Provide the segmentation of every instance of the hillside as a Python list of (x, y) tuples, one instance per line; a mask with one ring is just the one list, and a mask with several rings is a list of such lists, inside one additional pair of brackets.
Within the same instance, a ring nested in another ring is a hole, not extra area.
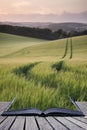
[[(67, 39), (56, 40), (52, 41), (43, 41), (42, 39), (42, 41), (38, 39), (36, 40), (31, 38), (27, 39), (29, 38), (24, 38), (24, 42), (23, 39), (23, 38), (18, 36), (18, 37), (10, 35), (4, 34), (2, 35), (4, 40), (5, 38), (6, 40), (6, 35), (10, 37), (8, 37), (8, 42), (3, 40), (3, 44), (4, 45), (0, 44), (1, 48), (0, 46), (0, 55), (5, 56), (3, 57), (14, 58), (12, 57), (17, 58), (15, 57), (19, 58), (26, 57), (24, 58), (29, 58), (33, 57), (34, 59), (34, 57), (42, 59), (42, 57), (47, 58), (45, 59), (53, 58), (51, 59), (62, 58), (63, 56), (65, 51)], [(72, 50), (73, 48), (72, 52), (73, 58), (77, 59), (81, 58), (79, 59), (86, 59), (87, 51), (87, 36), (79, 36), (81, 37), (76, 37), (72, 38)], [(70, 56), (70, 37), (68, 40), (68, 47), (67, 54), (65, 58), (69, 58)], [(9, 38), (14, 38), (14, 40), (16, 37), (16, 40), (13, 41), (15, 42), (10, 41), (11, 39), (9, 41)], [(11, 49), (11, 50), (8, 49), (12, 48)], [(33, 43), (33, 47), (32, 45)]]
[[(56, 40), (52, 41), (44, 41), (42, 40), (23, 37), (21, 37), (13, 35), (4, 34), (0, 33), (0, 66), (0, 100), (3, 101), (10, 101), (16, 94), (17, 96), (16, 100), (14, 103), (11, 108), (12, 109), (33, 108), (31, 107), (38, 108), (44, 110), (50, 107), (58, 107), (62, 108), (75, 109), (72, 105), (67, 96), (71, 96), (75, 101), (87, 101), (87, 35), (85, 36), (77, 37), (73, 37), (72, 40), (69, 38), (67, 43), (67, 39)], [(65, 58), (64, 56), (65, 53)], [(72, 53), (72, 58), (71, 56)]]
[(39, 44), (47, 40), (36, 39), (36, 38), (25, 37), (21, 36), (23, 37), (20, 36), (3, 33), (0, 33), (0, 56), (3, 56), (7, 54), (11, 53), (15, 51), (17, 51), (23, 48), (28, 47), (32, 45), (36, 44), (40, 43)]
[(72, 22), (58, 23), (44, 22), (45, 23), (41, 22), (0, 22), (0, 25), (9, 25), (16, 26), (27, 27), (42, 28), (47, 28), (53, 30), (51, 31), (56, 31), (60, 29), (61, 29), (67, 32), (73, 31), (77, 31), (80, 32), (86, 30), (87, 30), (87, 24), (85, 23), (78, 23)]
[(49, 24), (48, 28), (54, 31), (61, 29), (62, 29), (67, 32), (75, 31), (80, 32), (86, 30), (87, 30), (87, 24), (79, 23), (52, 23), (54, 24)]

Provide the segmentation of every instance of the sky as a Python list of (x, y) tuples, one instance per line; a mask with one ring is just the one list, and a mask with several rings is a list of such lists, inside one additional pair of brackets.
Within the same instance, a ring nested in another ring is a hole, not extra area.
[(75, 13), (83, 12), (83, 11), (87, 10), (87, 0), (0, 0), (0, 14), (31, 14), (35, 13), (46, 14), (60, 14), (64, 12), (68, 12)]
[[(5, 16), (3, 15), (10, 15), (8, 14), (15, 15), (16, 18), (16, 15), (21, 14), (26, 14), (24, 15), (31, 14), (55, 14), (60, 15), (64, 13), (64, 12), (73, 13), (80, 13), (86, 11), (87, 11), (87, 0), (0, 0), (0, 20), (3, 20), (3, 17), (5, 20)], [(9, 16), (6, 16), (6, 20), (8, 20), (8, 17), (11, 17)]]

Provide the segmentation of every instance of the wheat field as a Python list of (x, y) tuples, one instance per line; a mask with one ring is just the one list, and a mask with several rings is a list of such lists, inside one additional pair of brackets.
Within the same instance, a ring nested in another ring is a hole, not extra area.
[(87, 76), (87, 36), (73, 37), (72, 40), (72, 47), (71, 44), (71, 38), (68, 38), (68, 45), (65, 44), (67, 44), (67, 39), (63, 39), (51, 41), (49, 41), (38, 39), (31, 38), (12, 35), (8, 34), (0, 33), (0, 101), (9, 101), (16, 95), (17, 95), (16, 99), (11, 109), (16, 109), (32, 107), (38, 108), (42, 110), (44, 110), (50, 107), (55, 107), (72, 108), (74, 109), (73, 104), (72, 106), (69, 100), (68, 101), (68, 96), (71, 96), (74, 100), (79, 101), (87, 101), (87, 80), (86, 82)]

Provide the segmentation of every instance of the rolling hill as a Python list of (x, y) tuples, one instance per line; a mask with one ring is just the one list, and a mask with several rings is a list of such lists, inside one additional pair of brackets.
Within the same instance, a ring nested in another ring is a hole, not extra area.
[(0, 56), (4, 56), (5, 55), (19, 50), (23, 48), (28, 47), (35, 44), (39, 44), (45, 41), (46, 40), (44, 40), (33, 38), (26, 37), (14, 35), (4, 33), (0, 33)]
[(47, 28), (53, 31), (57, 31), (57, 30), (61, 29), (67, 32), (74, 31), (80, 32), (86, 30), (87, 30), (87, 24), (85, 23), (80, 23), (72, 22), (58, 23), (44, 22), (0, 22), (0, 25), (7, 25), (18, 26), (25, 27), (40, 28)]
[[(39, 109), (44, 110), (50, 107), (56, 107), (74, 109), (74, 108), (68, 99), (68, 96), (70, 96), (76, 101), (87, 101), (87, 36), (75, 37), (72, 38), (72, 48), (71, 45), (71, 40), (69, 37), (68, 41), (68, 45), (67, 43), (67, 39), (56, 40), (52, 41), (48, 41), (17, 36), (0, 33), (0, 100), (3, 101), (10, 101), (16, 94), (17, 96), (16, 100), (13, 105), (11, 109), (15, 109), (30, 108), (34, 107)], [(63, 59), (63, 56), (66, 51), (66, 55)], [(71, 52), (72, 54), (72, 58), (70, 58)]]
[[(41, 60), (41, 56), (43, 59), (43, 57), (47, 59), (52, 58), (50, 59), (62, 58), (63, 55), (65, 50), (67, 39), (56, 40), (52, 41), (48, 41), (42, 40), (31, 38), (23, 37), (12, 35), (0, 33), (0, 39), (1, 37), (0, 44), (0, 56), (6, 58), (6, 57), (9, 58), (29, 58), (33, 57), (38, 58), (38, 56)], [(82, 57), (82, 59), (86, 59), (87, 51), (87, 36), (79, 36), (81, 37), (76, 37), (72, 38), (72, 44), (73, 52), (72, 50), (73, 55), (73, 59), (74, 58), (78, 59)], [(69, 59), (70, 53), (70, 39), (68, 39), (68, 46), (67, 55)]]

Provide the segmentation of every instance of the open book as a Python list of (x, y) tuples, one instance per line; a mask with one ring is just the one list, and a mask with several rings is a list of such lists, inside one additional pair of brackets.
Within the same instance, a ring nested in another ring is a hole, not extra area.
[(83, 116), (83, 113), (80, 111), (76, 111), (67, 109), (55, 108), (50, 108), (44, 111), (41, 111), (37, 109), (33, 108), (28, 108), (30, 109), (15, 110), (9, 111), (4, 111), (2, 114), (2, 116)]
[(74, 104), (77, 109), (78, 110), (73, 110), (62, 108), (50, 108), (44, 111), (38, 110), (40, 109), (31, 108), (27, 109), (13, 110), (8, 110), (11, 105), (13, 101), (11, 102), (10, 103), (3, 113), (2, 112), (2, 116), (83, 116), (84, 114), (83, 113), (74, 101), (70, 98), (71, 102)]

